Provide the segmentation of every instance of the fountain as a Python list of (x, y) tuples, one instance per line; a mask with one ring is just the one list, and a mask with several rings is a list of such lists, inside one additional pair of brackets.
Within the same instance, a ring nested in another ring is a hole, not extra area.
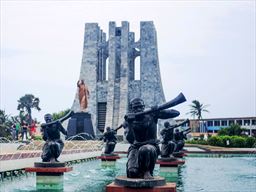
[(117, 141), (116, 134), (119, 129), (123, 127), (123, 124), (121, 124), (118, 128), (114, 129), (112, 129), (109, 127), (106, 128), (106, 131), (100, 139), (101, 141), (102, 139), (105, 143), (105, 148), (104, 153), (97, 157), (97, 159), (101, 159), (103, 161), (117, 161), (115, 160), (120, 159), (120, 156), (118, 154), (114, 153), (115, 145), (116, 147)]

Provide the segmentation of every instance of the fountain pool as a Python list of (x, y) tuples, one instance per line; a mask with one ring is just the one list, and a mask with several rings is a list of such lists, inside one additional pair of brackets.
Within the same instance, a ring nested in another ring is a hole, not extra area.
[[(253, 192), (256, 187), (256, 160), (255, 156), (246, 157), (242, 156), (224, 156), (204, 157), (201, 153), (200, 156), (187, 156), (185, 165), (178, 168), (178, 172), (176, 180), (177, 184), (177, 192), (192, 192), (196, 191), (207, 192), (213, 192), (217, 191), (226, 192)], [(95, 160), (72, 165), (74, 171), (64, 174), (64, 191), (69, 192), (79, 192), (83, 191), (90, 192), (96, 192), (105, 191), (105, 185), (111, 183), (117, 175), (125, 175), (125, 167), (127, 159), (124, 154), (123, 158), (119, 159), (115, 164), (111, 162), (105, 162), (103, 163), (99, 160)], [(0, 192), (29, 192), (36, 191), (36, 178), (34, 174), (29, 174), (26, 176), (22, 176), (12, 179), (6, 179), (2, 182), (0, 182)], [(155, 175), (161, 175), (159, 165), (156, 165), (155, 170)]]

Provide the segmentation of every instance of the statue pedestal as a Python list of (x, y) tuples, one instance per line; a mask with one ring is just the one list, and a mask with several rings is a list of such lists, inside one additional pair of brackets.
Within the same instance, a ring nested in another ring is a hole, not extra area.
[(156, 162), (156, 164), (160, 164), (160, 167), (179, 167), (177, 166), (182, 165), (186, 162), (183, 160), (176, 160), (168, 161), (164, 161), (160, 159), (159, 158)]
[(175, 152), (174, 151), (173, 156), (179, 158), (184, 158), (182, 157), (187, 156), (187, 154), (183, 152)]
[(43, 162), (35, 162), (34, 165), (34, 167), (25, 168), (25, 171), (28, 172), (36, 172), (36, 189), (39, 190), (49, 190), (47, 191), (56, 190), (63, 190), (63, 176), (64, 172), (67, 172), (72, 171), (73, 168), (71, 167), (65, 167), (65, 163), (61, 163), (59, 162), (55, 163)]
[[(91, 119), (91, 114), (90, 114), (87, 112), (77, 112), (79, 113), (75, 113), (68, 122), (67, 133), (68, 138), (73, 137), (71, 140), (89, 140), (94, 138), (95, 136), (95, 135)], [(72, 136), (76, 136), (74, 137)]]
[(101, 159), (103, 161), (116, 161), (117, 159), (121, 159), (119, 158), (121, 157), (116, 154), (103, 154), (100, 156), (95, 157), (98, 159)]
[(115, 181), (110, 184), (106, 186), (106, 192), (176, 192), (176, 184), (174, 183), (166, 183), (165, 179), (161, 177), (155, 177), (152, 179), (147, 179), (149, 180), (137, 178), (128, 178), (125, 176), (119, 176), (117, 177), (116, 177)]
[(179, 167), (160, 167), (159, 174), (162, 178), (163, 176), (167, 182), (173, 182), (177, 183), (178, 179), (178, 171)]
[(155, 163), (160, 165), (160, 168), (159, 175), (165, 178), (167, 182), (177, 182), (178, 178), (178, 169), (179, 165), (183, 165), (185, 162), (184, 160), (180, 160), (175, 158), (176, 157), (171, 157), (167, 158), (159, 158)]

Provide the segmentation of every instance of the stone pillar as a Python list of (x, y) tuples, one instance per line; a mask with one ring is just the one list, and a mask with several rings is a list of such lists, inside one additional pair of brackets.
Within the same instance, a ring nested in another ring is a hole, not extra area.
[(108, 48), (109, 54), (108, 52), (109, 57), (108, 72), (108, 84), (107, 105), (106, 120), (105, 127), (109, 126), (112, 127), (113, 127), (114, 107), (114, 94), (115, 84), (115, 80), (116, 64), (115, 66), (116, 58), (116, 37), (115, 39), (116, 26), (115, 22), (110, 22), (109, 25), (109, 33)]
[[(90, 96), (89, 98), (87, 111), (91, 114), (94, 131), (96, 133), (96, 125), (97, 103), (97, 99), (96, 95), (97, 89), (97, 75), (98, 75), (97, 71), (98, 63), (99, 63), (98, 50), (99, 38), (100, 30), (97, 23), (86, 23), (85, 26), (84, 42), (83, 53), (82, 62), (80, 71), (80, 75), (79, 79), (83, 79), (86, 85), (87, 85), (90, 92)], [(78, 94), (76, 92), (76, 95), (72, 109), (75, 112), (79, 112), (80, 110), (78, 98)]]
[(157, 40), (155, 28), (153, 23), (152, 21), (150, 22), (141, 22), (140, 24), (141, 28), (140, 33), (140, 49), (141, 57), (140, 55), (141, 67), (140, 69), (141, 73), (141, 96), (142, 98), (145, 102), (146, 107), (152, 106), (154, 105), (158, 105), (164, 102), (165, 102), (160, 75), (160, 71), (159, 66), (158, 59)]
[[(120, 125), (124, 120), (124, 116), (127, 112), (128, 106), (128, 95), (129, 89), (128, 91), (129, 75), (129, 50), (129, 23), (127, 22), (122, 22), (122, 26), (121, 47), (121, 59), (120, 78), (120, 104), (119, 111), (118, 124)], [(118, 132), (123, 132), (123, 129), (122, 129)]]

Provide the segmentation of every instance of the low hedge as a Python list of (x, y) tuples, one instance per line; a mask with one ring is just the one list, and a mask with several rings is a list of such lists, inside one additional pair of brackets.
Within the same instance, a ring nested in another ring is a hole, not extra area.
[(208, 145), (208, 142), (204, 140), (189, 140), (191, 141), (186, 141), (186, 143), (191, 144), (195, 144)]
[(212, 136), (212, 137), (208, 139), (208, 144), (211, 145), (215, 146), (228, 147), (249, 148), (254, 147), (256, 144), (256, 138), (252, 137), (233, 136), (232, 136)]
[(224, 135), (226, 136), (213, 136), (209, 137), (207, 141), (203, 140), (196, 140), (186, 141), (186, 143), (191, 144), (195, 144), (208, 145), (224, 147), (245, 148), (249, 148), (256, 147), (256, 138), (254, 137), (236, 136), (230, 136)]

